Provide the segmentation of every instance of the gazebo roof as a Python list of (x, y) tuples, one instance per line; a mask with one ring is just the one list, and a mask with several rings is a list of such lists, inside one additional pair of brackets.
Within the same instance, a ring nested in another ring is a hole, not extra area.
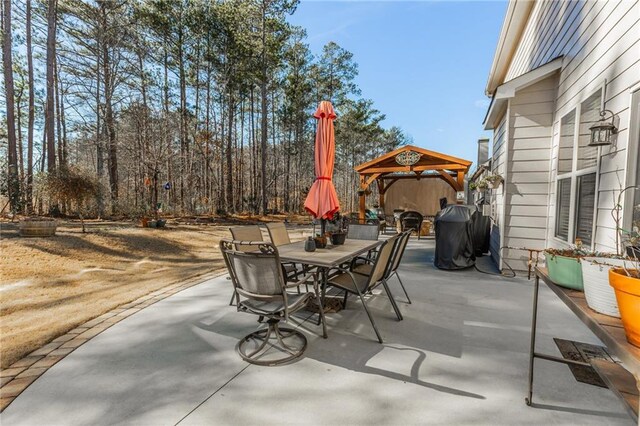
[(411, 145), (406, 145), (355, 167), (355, 171), (360, 174), (359, 199), (359, 218), (364, 220), (365, 212), (365, 195), (368, 187), (375, 181), (378, 186), (381, 207), (384, 203), (384, 192), (398, 180), (409, 179), (438, 178), (443, 180), (456, 191), (462, 191), (464, 187), (464, 178), (473, 162)]
[[(355, 169), (360, 175), (379, 174), (385, 174), (403, 172), (412, 172), (419, 174), (424, 171), (434, 170), (437, 171), (468, 172), (472, 162), (445, 154), (410, 145), (406, 145), (379, 157), (355, 167)], [(397, 156), (404, 152), (412, 152), (419, 155), (419, 159), (413, 165), (402, 165), (397, 162)]]

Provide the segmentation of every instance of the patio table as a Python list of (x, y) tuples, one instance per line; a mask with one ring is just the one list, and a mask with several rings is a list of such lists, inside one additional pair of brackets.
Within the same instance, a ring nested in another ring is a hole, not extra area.
[(304, 241), (297, 242), (279, 246), (278, 249), (279, 255), (282, 262), (293, 262), (316, 267), (319, 269), (321, 277), (322, 299), (324, 303), (326, 289), (328, 277), (328, 271), (350, 261), (355, 258), (374, 249), (382, 244), (382, 241), (370, 240), (346, 239), (344, 245), (328, 245), (323, 249), (318, 248), (313, 252), (306, 252), (304, 249)]
[(313, 252), (306, 252), (304, 249), (304, 241), (297, 242), (279, 246), (278, 251), (281, 261), (286, 262), (299, 263), (317, 267), (325, 270), (340, 266), (342, 264), (349, 261), (358, 256), (368, 252), (382, 244), (382, 241), (350, 239), (346, 239), (344, 245), (328, 245), (323, 249), (317, 249)]
[[(524, 399), (528, 405), (532, 405), (532, 395), (534, 359), (538, 358), (561, 363), (588, 366), (592, 366), (615, 395), (622, 400), (630, 416), (640, 423), (638, 416), (640, 381), (640, 348), (630, 344), (626, 339), (623, 327), (620, 319), (600, 314), (592, 310), (588, 306), (583, 292), (558, 286), (550, 278), (546, 268), (535, 267), (535, 276), (529, 370), (529, 382), (528, 397)], [(594, 359), (587, 363), (571, 360), (537, 352), (535, 349), (539, 286), (541, 279), (572, 311), (606, 346), (609, 352), (623, 362), (624, 367), (617, 363)]]

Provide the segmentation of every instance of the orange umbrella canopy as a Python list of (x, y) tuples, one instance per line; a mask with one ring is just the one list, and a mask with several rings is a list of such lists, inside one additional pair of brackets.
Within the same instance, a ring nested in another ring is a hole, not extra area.
[(336, 117), (332, 104), (327, 101), (322, 101), (314, 114), (314, 118), (318, 120), (317, 124), (315, 144), (315, 172), (316, 178), (308, 194), (304, 205), (305, 209), (316, 218), (321, 219), (332, 219), (334, 215), (340, 208), (338, 198), (332, 180), (334, 166), (335, 146), (334, 126), (333, 122)]

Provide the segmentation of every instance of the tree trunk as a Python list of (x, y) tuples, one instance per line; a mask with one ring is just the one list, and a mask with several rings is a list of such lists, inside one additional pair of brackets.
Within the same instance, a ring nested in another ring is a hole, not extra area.
[(55, 87), (55, 80), (54, 69), (56, 50), (57, 4), (57, 0), (48, 0), (47, 17), (47, 40), (46, 59), (47, 63), (46, 74), (46, 98), (47, 96), (45, 116), (47, 145), (47, 170), (52, 173), (56, 168), (55, 139), (54, 95)]
[(33, 186), (33, 151), (34, 133), (35, 111), (34, 77), (33, 68), (32, 42), (31, 25), (31, 0), (26, 0), (26, 40), (28, 76), (28, 122), (27, 145), (27, 164), (26, 187), (26, 208), (28, 215), (33, 212), (32, 188)]
[[(96, 90), (95, 94), (96, 108), (96, 168), (99, 183), (102, 184), (104, 176), (104, 157), (102, 135), (102, 126), (101, 119), (102, 115), (101, 98), (101, 52), (101, 46), (102, 44), (99, 37), (96, 44)], [(104, 202), (102, 190), (100, 188), (96, 194), (98, 213), (99, 217), (103, 217), (105, 213), (104, 210)]]
[[(107, 139), (107, 153), (110, 191), (112, 206), (112, 213), (115, 213), (116, 205), (118, 198), (118, 174), (117, 151), (115, 128), (112, 105), (113, 85), (111, 71), (111, 61), (108, 44), (103, 41), (102, 46), (102, 60), (104, 84), (105, 104), (105, 112), (104, 121)], [(101, 2), (102, 26), (104, 31), (107, 27), (106, 6)]]
[(262, 64), (260, 88), (261, 92), (261, 150), (260, 154), (261, 160), (261, 214), (266, 215), (268, 203), (267, 196), (267, 176), (266, 172), (267, 158), (267, 143), (268, 139), (267, 128), (268, 123), (267, 108), (267, 79), (266, 46), (266, 0), (263, 0), (262, 17)]
[(182, 30), (180, 30), (178, 38), (178, 54), (179, 74), (180, 96), (180, 124), (179, 126), (180, 136), (180, 201), (181, 211), (184, 212), (185, 204), (185, 193), (184, 179), (186, 172), (186, 157), (188, 152), (186, 131), (187, 133), (186, 114), (186, 81), (183, 52), (183, 37)]
[(233, 124), (235, 109), (235, 102), (233, 98), (234, 94), (229, 90), (228, 120), (227, 137), (226, 160), (227, 169), (226, 172), (226, 208), (231, 211), (234, 211), (233, 196), (233, 180), (232, 157)]
[(8, 192), (11, 210), (15, 214), (19, 209), (19, 192), (17, 146), (15, 123), (15, 109), (12, 48), (12, 34), (11, 27), (12, 23), (11, 12), (11, 0), (3, 0), (3, 29), (4, 33), (3, 42), (3, 61), (7, 118), (8, 156)]

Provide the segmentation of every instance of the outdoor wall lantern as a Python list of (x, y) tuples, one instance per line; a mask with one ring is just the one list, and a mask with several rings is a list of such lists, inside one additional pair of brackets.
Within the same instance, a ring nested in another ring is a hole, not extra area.
[[(618, 130), (614, 124), (614, 114), (608, 110), (602, 110), (600, 113), (601, 119), (589, 128), (591, 132), (591, 138), (588, 146), (600, 146), (611, 145), (611, 136), (617, 133)], [(607, 111), (611, 116), (610, 121), (605, 118)]]

